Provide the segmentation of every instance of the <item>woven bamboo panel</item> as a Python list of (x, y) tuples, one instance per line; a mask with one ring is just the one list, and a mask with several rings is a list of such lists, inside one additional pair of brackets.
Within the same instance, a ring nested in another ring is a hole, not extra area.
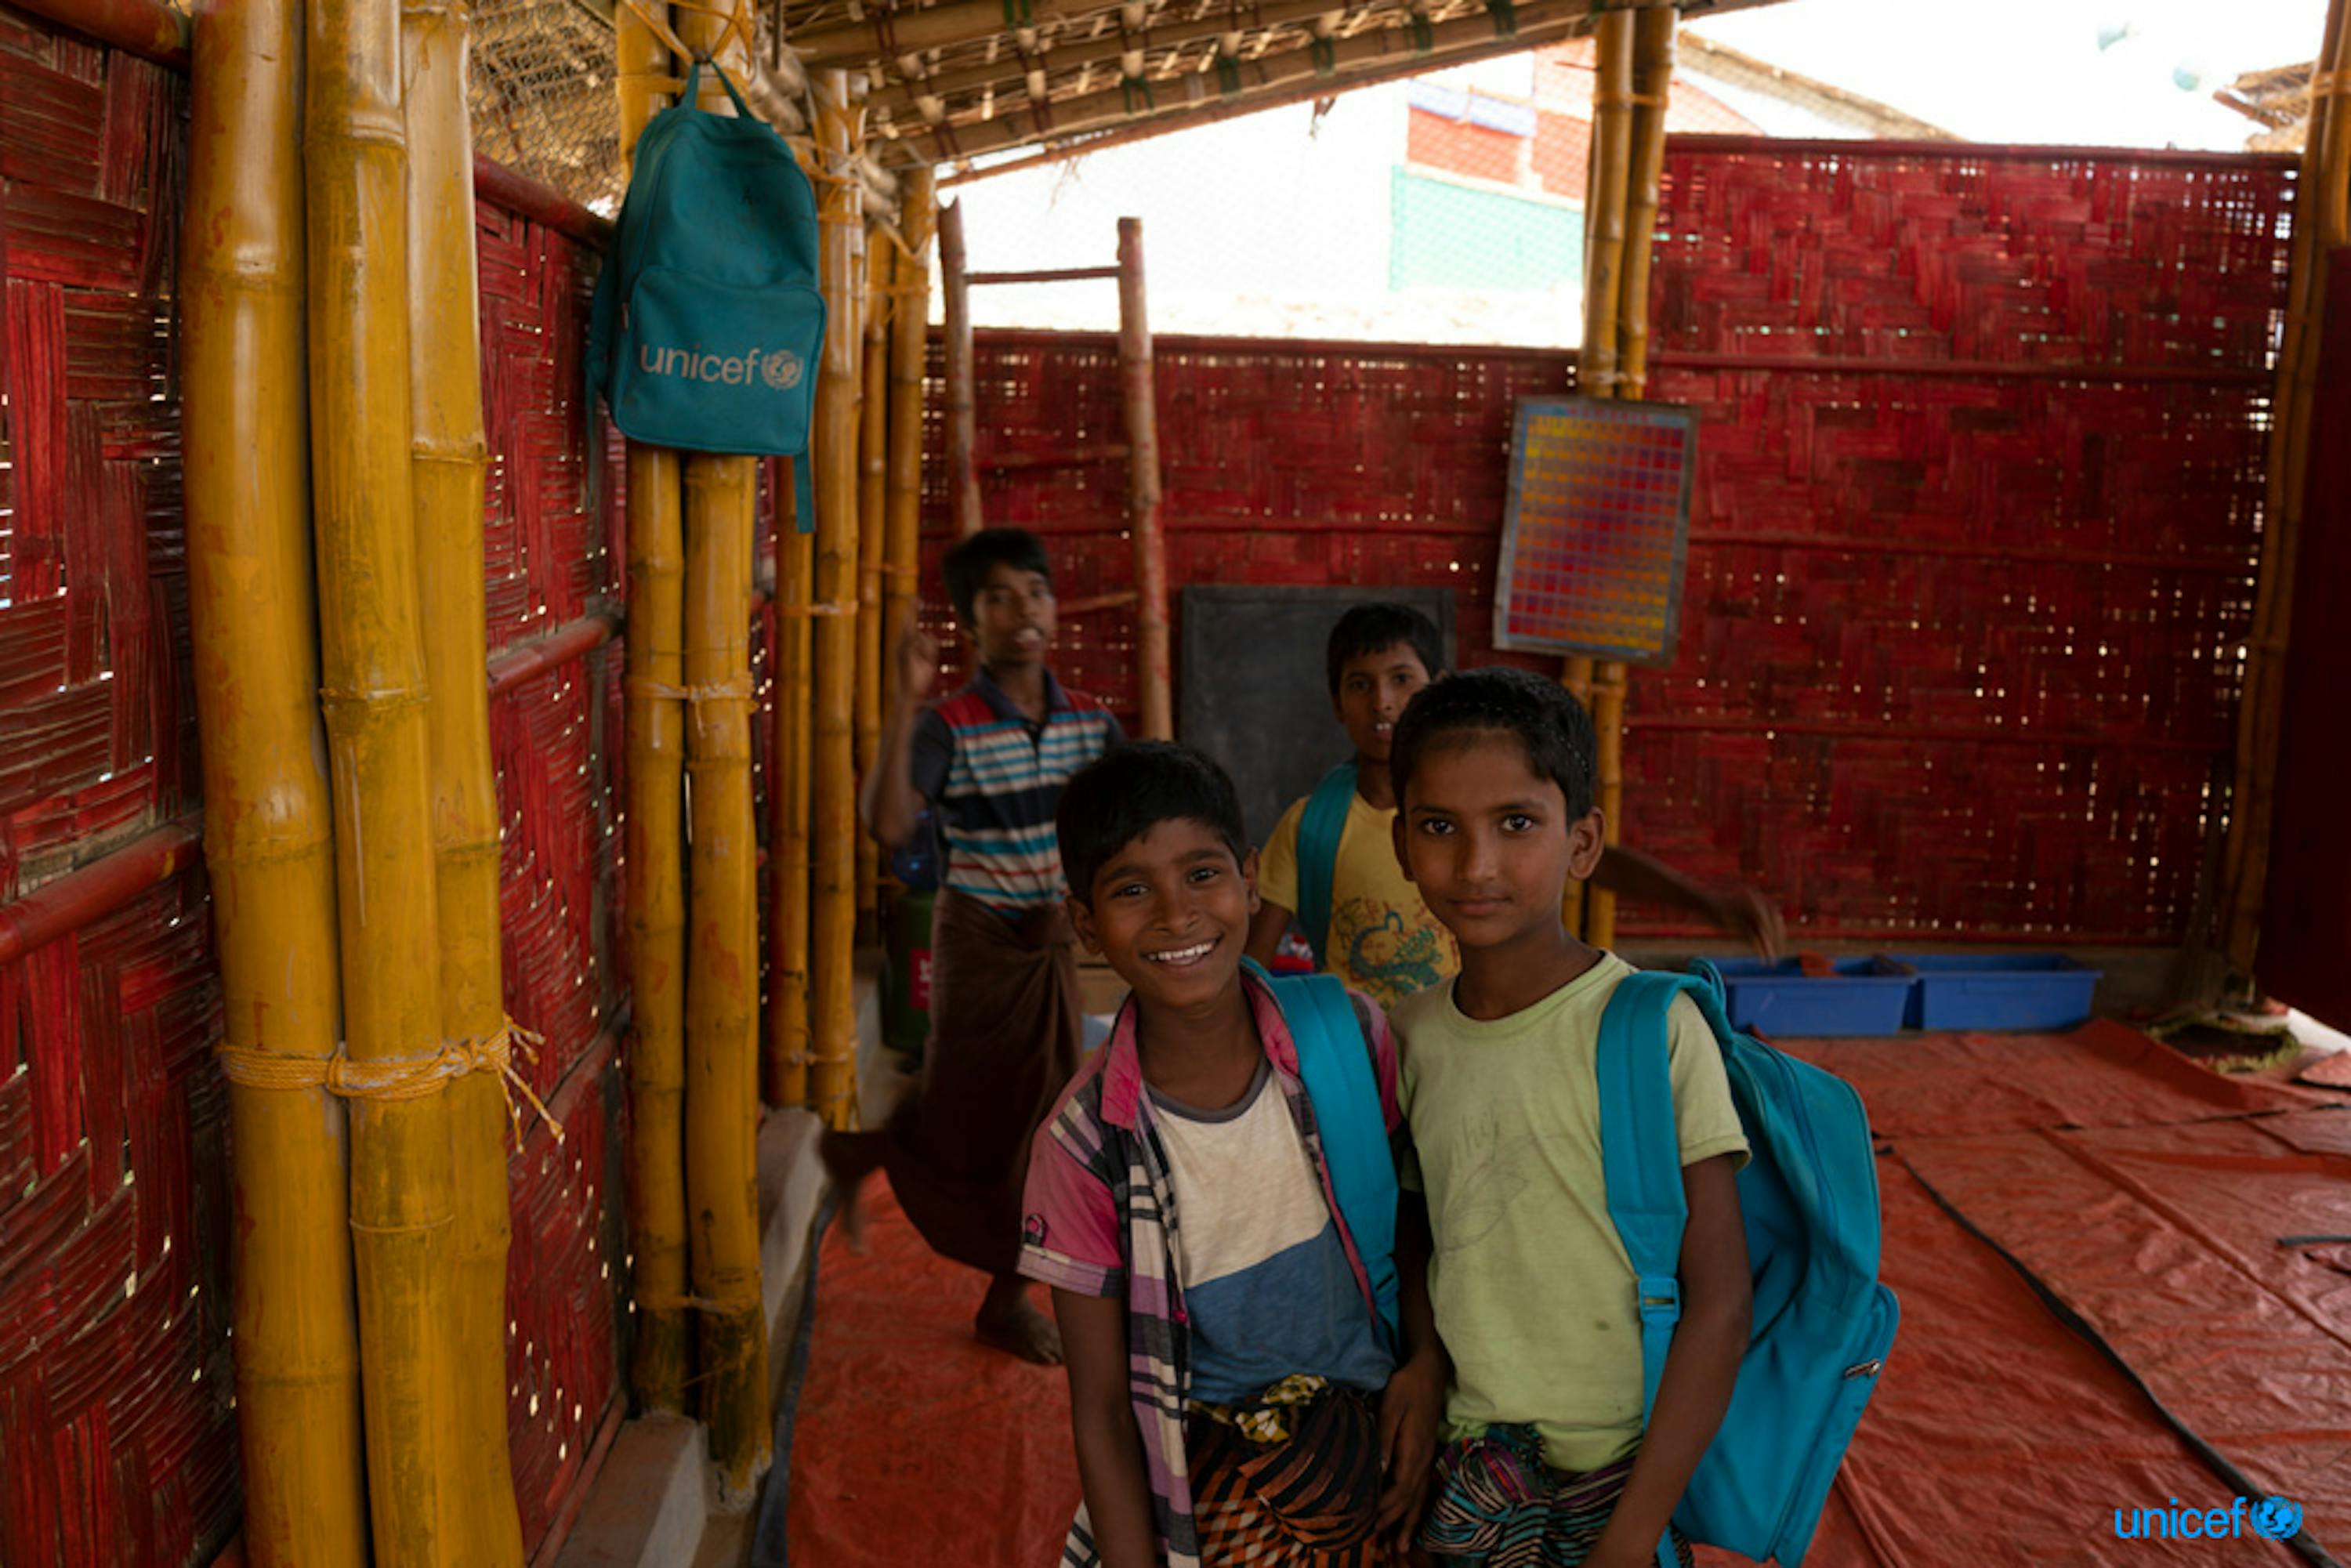
[[(2186, 926), (2231, 740), (2262, 506), (2269, 339), (2281, 297), (2291, 165), (2276, 161), (1687, 140), (1672, 142), (1656, 264), (1655, 397), (1696, 405), (1702, 421), (1678, 661), (1633, 676), (1625, 838), (1704, 879), (1752, 881), (1781, 897), (1800, 932), (1818, 937), (2169, 942)], [(1165, 339), (1155, 346), (1170, 584), (1359, 582), (1453, 587), (1463, 660), (1493, 663), (1490, 610), (1513, 399), (1572, 383), (1568, 355)], [(996, 331), (977, 341), (981, 469), (988, 518), (1044, 532), (1065, 601), (1130, 588), (1123, 465), (991, 470), (990, 458), (1121, 440), (1113, 340)], [(1064, 618), (1056, 667), (1124, 713), (1134, 708), (1131, 620), (1116, 610)], [(925, 497), (925, 596), (934, 629), (951, 631), (935, 573), (947, 537), (942, 463)], [(1670, 932), (1635, 910), (1630, 934)]]
[[(0, 903), (21, 895), (193, 805), (196, 758), (184, 643), (185, 592), (177, 465), (179, 423), (168, 337), (184, 84), (170, 75), (0, 5)], [(202, 870), (188, 869), (118, 912), (0, 967), (0, 1562), (173, 1567), (207, 1561), (235, 1528), (239, 1493), (227, 1340), (225, 1097), (209, 1057), (219, 1009)]]
[[(489, 715), (502, 826), (502, 917), (507, 1009), (544, 1039), (538, 1061), (521, 1069), (537, 1092), (553, 1101), (568, 1137), (558, 1146), (543, 1124), (532, 1124), (511, 1163), (513, 1238), (508, 1273), (510, 1446), (527, 1545), (535, 1549), (572, 1487), (619, 1386), (615, 1315), (621, 1191), (606, 1166), (620, 1146), (608, 1124), (615, 1011), (622, 1005), (618, 806), (620, 650), (612, 645), (540, 674), (494, 699)], [(478, 209), (486, 422), (491, 461), (484, 533), (490, 652), (538, 639), (618, 596), (623, 468), (608, 441), (595, 514), (588, 507), (580, 362), (595, 256), (564, 235), (485, 204)]]

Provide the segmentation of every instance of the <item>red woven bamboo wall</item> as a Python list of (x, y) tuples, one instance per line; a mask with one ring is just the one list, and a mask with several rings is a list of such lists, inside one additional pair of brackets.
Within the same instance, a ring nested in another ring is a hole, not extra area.
[[(2187, 925), (2232, 716), (2260, 515), (2269, 333), (2281, 301), (2291, 166), (2284, 160), (1689, 140), (1671, 143), (1656, 274), (1656, 395), (1705, 413), (1678, 662), (1632, 682), (1626, 838), (1703, 878), (1758, 883), (1813, 937), (2171, 942)], [(1463, 658), (1486, 663), (1513, 399), (1571, 383), (1573, 358), (1547, 352), (1163, 339), (1155, 347), (1171, 581), (1451, 585)], [(989, 458), (1120, 439), (1114, 341), (1106, 337), (998, 332), (979, 337), (980, 453), (988, 517), (1048, 532), (1066, 599), (1128, 587), (1123, 465), (989, 471)], [(1071, 680), (1133, 713), (1129, 622), (1113, 611), (1065, 620), (1058, 662)], [(937, 486), (925, 498), (927, 593), (949, 526)], [(1633, 934), (1668, 933), (1635, 911)]]
[[(198, 775), (188, 664), (171, 311), (186, 95), (181, 78), (0, 5), (0, 904), (17, 898), (159, 822), (194, 821)], [(174, 1567), (208, 1562), (236, 1526), (238, 1500), (229, 1342), (225, 1101), (208, 1051), (219, 1030), (209, 914), (201, 865), (182, 872), (117, 913), (0, 967), (0, 1563)], [(514, 1155), (509, 1377), (514, 1464), (527, 1540), (536, 1547), (556, 1521), (619, 1397), (616, 1306), (623, 1276), (614, 1009), (621, 1001), (617, 834), (607, 836), (617, 733), (617, 653), (608, 649), (526, 682), (494, 700), (491, 723), (504, 828), (507, 1006), (548, 1042), (528, 1075), (567, 1127), (561, 1145), (538, 1123)], [(484, 204), (479, 223), (490, 475), (486, 538), (490, 651), (524, 644), (615, 596), (620, 466), (611, 464), (601, 519), (583, 508), (579, 363), (592, 256), (573, 239)]]

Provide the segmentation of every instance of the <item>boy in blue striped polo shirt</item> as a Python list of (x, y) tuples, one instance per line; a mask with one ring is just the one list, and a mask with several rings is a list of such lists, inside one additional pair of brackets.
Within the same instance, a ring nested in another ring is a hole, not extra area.
[(1063, 906), (1065, 887), (1053, 817), (1066, 779), (1124, 738), (1114, 717), (1092, 699), (1062, 687), (1046, 664), (1057, 620), (1050, 563), (1039, 538), (1023, 529), (986, 529), (956, 545), (943, 563), (947, 591), (979, 657), (970, 684), (934, 706), (927, 702), (938, 671), (937, 644), (916, 629), (900, 648), (898, 694), (863, 800), (865, 821), (886, 852), (906, 841), (927, 807), (944, 869), (933, 934), (931, 1029), (919, 1085), (880, 1132), (827, 1134), (821, 1146), (828, 1169), (848, 1197), (843, 1218), (855, 1235), (858, 1186), (876, 1169), (886, 1170), (901, 1205), (934, 1250), (990, 1276), (975, 1323), (982, 1341), (1048, 1365), (1061, 1360), (1056, 1326), (1032, 1304), (1016, 1267), (1021, 1240), (1021, 1188), (1030, 1135), (1078, 1065), (1083, 1039), (1074, 940)]

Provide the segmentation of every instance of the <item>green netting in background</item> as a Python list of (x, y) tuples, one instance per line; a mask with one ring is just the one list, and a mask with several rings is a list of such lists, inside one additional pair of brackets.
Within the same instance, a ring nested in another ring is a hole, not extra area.
[(1583, 229), (1581, 211), (1428, 177), (1397, 165), (1392, 175), (1390, 288), (1422, 287), (1544, 290), (1580, 280)]

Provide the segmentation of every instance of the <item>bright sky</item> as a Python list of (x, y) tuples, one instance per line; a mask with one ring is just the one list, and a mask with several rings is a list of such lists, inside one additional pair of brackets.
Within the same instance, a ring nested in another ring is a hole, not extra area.
[[(2324, 23), (2325, 0), (1791, 0), (1693, 24), (1697, 31), (1747, 53), (1886, 103), (1973, 141), (2241, 150), (2255, 123), (2211, 101), (2211, 93), (2244, 71), (2309, 60), (2314, 56)], [(2175, 77), (2197, 81), (2189, 90)]]

